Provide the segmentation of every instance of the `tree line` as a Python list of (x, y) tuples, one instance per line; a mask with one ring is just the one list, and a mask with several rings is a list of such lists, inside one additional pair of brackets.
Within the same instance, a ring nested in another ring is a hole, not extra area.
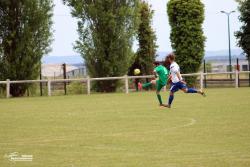
[[(142, 75), (152, 74), (153, 66), (152, 62), (156, 60), (156, 51), (157, 47), (156, 42), (157, 38), (152, 27), (152, 21), (154, 12), (148, 2), (141, 0), (62, 0), (62, 2), (70, 8), (72, 17), (76, 18), (78, 26), (77, 30), (79, 37), (73, 48), (84, 58), (90, 77), (106, 77), (121, 76), (126, 74), (133, 75), (133, 70), (137, 68), (141, 69)], [(0, 80), (4, 80), (8, 79), (15, 80), (37, 79), (39, 75), (41, 63), (41, 58), (51, 50), (50, 46), (53, 39), (52, 19), (53, 15), (53, 0), (0, 0)], [(188, 73), (197, 72), (201, 65), (204, 54), (205, 38), (202, 27), (204, 20), (204, 4), (199, 0), (170, 0), (167, 4), (167, 13), (169, 17), (169, 22), (171, 27), (170, 38), (173, 50), (177, 56), (177, 62), (181, 65), (183, 73)], [(249, 60), (250, 51), (249, 46), (250, 39), (249, 32), (249, 18), (250, 0), (243, 1), (237, 0), (239, 3), (239, 10), (241, 13), (240, 21), (244, 23), (240, 31), (236, 33), (239, 46), (242, 47)], [(93, 85), (93, 89), (100, 92), (115, 92), (119, 84), (117, 80), (112, 81), (98, 81)], [(11, 84), (10, 92), (12, 96), (23, 96), (30, 85), (28, 84)], [(138, 50), (133, 52), (133, 43), (138, 40)], [(190, 84), (194, 83), (195, 77), (188, 80)]]

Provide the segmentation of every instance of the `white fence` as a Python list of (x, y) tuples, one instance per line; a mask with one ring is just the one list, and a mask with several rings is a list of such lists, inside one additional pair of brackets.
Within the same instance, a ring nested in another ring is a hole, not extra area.
[[(11, 84), (24, 83), (47, 83), (48, 95), (49, 96), (51, 96), (51, 84), (61, 82), (61, 83), (78, 81), (79, 82), (86, 82), (87, 84), (87, 94), (90, 95), (91, 93), (91, 82), (94, 81), (113, 80), (124, 80), (125, 89), (125, 93), (128, 94), (129, 92), (129, 79), (140, 79), (151, 78), (155, 77), (153, 75), (143, 76), (130, 76), (124, 75), (126, 76), (118, 77), (96, 78), (92, 78), (86, 77), (88, 78), (72, 79), (67, 79), (47, 80), (25, 80), (15, 81), (11, 81), (8, 79), (5, 81), (0, 81), (0, 84), (5, 84), (6, 86), (6, 97), (9, 98), (10, 96), (10, 86)], [(238, 88), (239, 86), (239, 74), (250, 74), (250, 71), (240, 72), (236, 70), (235, 72), (231, 72), (213, 73), (200, 73), (186, 74), (182, 74), (182, 76), (197, 76), (201, 79), (199, 79), (200, 83), (200, 88), (203, 89), (204, 87), (204, 77), (210, 75), (220, 75), (222, 74), (235, 75), (235, 88)]]

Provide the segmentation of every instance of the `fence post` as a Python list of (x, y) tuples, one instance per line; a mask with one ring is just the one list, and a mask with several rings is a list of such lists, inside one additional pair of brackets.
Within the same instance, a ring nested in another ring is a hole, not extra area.
[[(64, 64), (66, 63), (62, 64), (63, 72), (63, 79), (67, 79), (66, 72), (66, 64)], [(64, 93), (66, 96), (67, 92), (67, 85), (66, 81), (63, 82), (64, 86)]]
[[(204, 67), (203, 72), (203, 73), (207, 73), (206, 60), (204, 59), (203, 65), (204, 65), (203, 69)], [(205, 74), (204, 77), (204, 87), (207, 88), (207, 79), (205, 78), (207, 78)]]
[(239, 88), (239, 73), (238, 69), (236, 69), (235, 74), (235, 88)]
[[(40, 84), (40, 96), (43, 96), (43, 87), (42, 89), (43, 83), (42, 82), (38, 83)], [(40, 64), (40, 82), (42, 79), (42, 68)]]
[(238, 72), (238, 78), (237, 76), (238, 80), (238, 87), (240, 87), (240, 79), (239, 74), (240, 70), (239, 59), (238, 57), (236, 62), (237, 62), (236, 72), (237, 70)]
[(9, 98), (10, 98), (10, 80), (8, 78), (6, 81), (6, 97)]
[(51, 96), (51, 80), (49, 79), (47, 83), (48, 92), (48, 96)]
[(125, 93), (128, 94), (129, 92), (129, 85), (128, 76), (126, 75), (124, 76), (125, 80)]
[[(249, 70), (250, 71), (250, 64), (250, 58), (248, 58), (248, 72)], [(250, 73), (250, 72), (248, 77), (249, 77), (248, 79), (249, 85), (250, 88)]]
[(204, 87), (203, 81), (204, 79), (204, 73), (202, 71), (200, 74), (200, 89), (203, 89)]
[(91, 81), (89, 76), (87, 76), (87, 94), (90, 95), (91, 91)]

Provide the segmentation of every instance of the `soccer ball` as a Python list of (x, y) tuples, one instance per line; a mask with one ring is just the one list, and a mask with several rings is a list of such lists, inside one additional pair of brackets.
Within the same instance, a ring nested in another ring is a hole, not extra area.
[(135, 69), (134, 71), (134, 75), (139, 75), (141, 73), (140, 69)]

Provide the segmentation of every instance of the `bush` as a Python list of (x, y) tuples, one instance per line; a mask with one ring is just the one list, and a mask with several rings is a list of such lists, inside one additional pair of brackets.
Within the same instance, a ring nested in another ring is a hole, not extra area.
[(86, 87), (83, 83), (79, 82), (71, 82), (73, 83), (69, 83), (71, 84), (67, 86), (67, 90), (68, 94), (83, 94), (87, 93), (86, 91)]

